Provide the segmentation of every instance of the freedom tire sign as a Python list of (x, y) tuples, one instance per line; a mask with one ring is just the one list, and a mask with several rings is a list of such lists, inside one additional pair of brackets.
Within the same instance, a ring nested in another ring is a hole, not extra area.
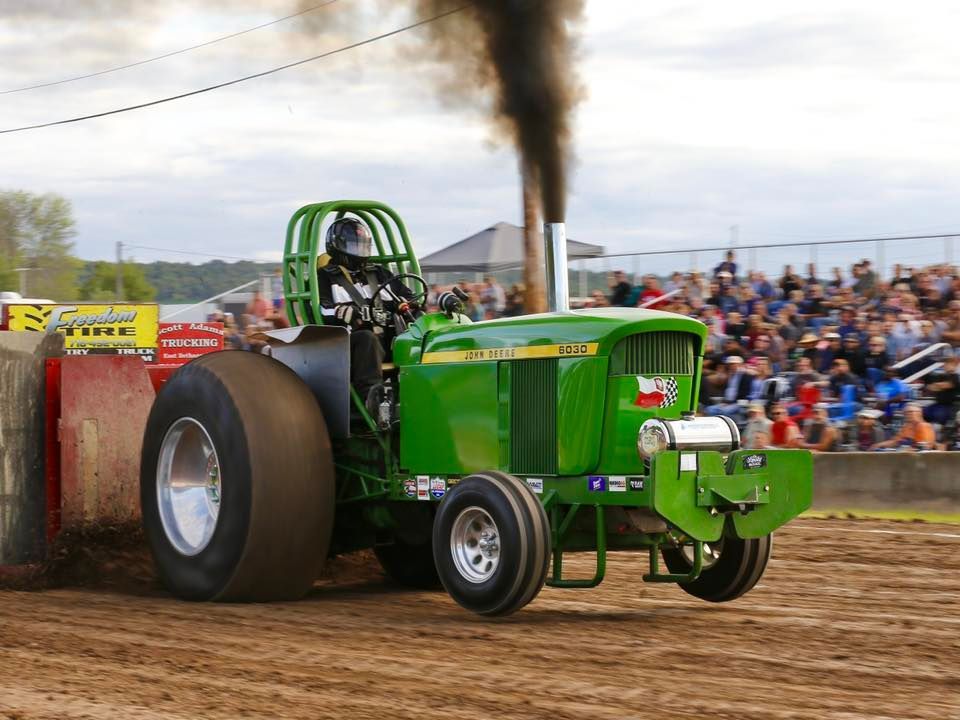
[(222, 323), (160, 323), (158, 334), (158, 351), (157, 362), (161, 364), (170, 364), (181, 365), (208, 353), (224, 350), (224, 328)]
[(66, 355), (81, 355), (104, 354), (141, 356), (146, 362), (153, 362), (157, 353), (158, 308), (157, 304), (76, 304), (12, 304), (6, 306), (6, 324), (11, 331), (56, 332), (64, 335), (64, 347)]

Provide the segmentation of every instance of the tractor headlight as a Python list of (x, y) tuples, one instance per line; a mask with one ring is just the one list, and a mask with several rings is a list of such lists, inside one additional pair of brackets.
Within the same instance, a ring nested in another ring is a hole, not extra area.
[(655, 454), (664, 450), (709, 450), (727, 453), (739, 448), (740, 440), (738, 428), (732, 420), (724, 416), (695, 418), (689, 417), (678, 420), (672, 420), (656, 418), (645, 421), (639, 431), (637, 444), (640, 456), (647, 462)]

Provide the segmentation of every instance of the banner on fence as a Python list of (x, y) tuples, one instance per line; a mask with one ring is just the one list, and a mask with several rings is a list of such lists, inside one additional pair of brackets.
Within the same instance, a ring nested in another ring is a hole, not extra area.
[(158, 316), (158, 304), (77, 304), (10, 304), (6, 306), (5, 318), (8, 329), (13, 331), (56, 332), (64, 335), (65, 354), (72, 355), (109, 354), (142, 356), (145, 361), (154, 362), (157, 352)]
[(224, 349), (224, 323), (212, 322), (206, 323), (159, 323), (158, 340), (159, 349), (156, 361), (161, 364), (184, 364), (202, 355)]

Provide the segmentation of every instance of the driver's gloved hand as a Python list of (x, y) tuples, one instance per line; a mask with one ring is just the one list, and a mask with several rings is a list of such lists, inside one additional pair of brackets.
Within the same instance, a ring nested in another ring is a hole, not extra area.
[(442, 292), (438, 298), (437, 304), (441, 311), (445, 313), (449, 318), (455, 314), (463, 312), (463, 302), (458, 296), (451, 292)]
[(350, 302), (337, 305), (335, 311), (335, 317), (345, 325), (357, 330), (363, 324), (361, 312), (358, 306), (354, 303)]

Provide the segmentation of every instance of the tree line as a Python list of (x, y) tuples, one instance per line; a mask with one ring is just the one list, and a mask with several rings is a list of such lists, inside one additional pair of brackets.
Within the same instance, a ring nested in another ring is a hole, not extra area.
[[(18, 190), (0, 192), (0, 291), (20, 291), (24, 279), (26, 296), (61, 301), (107, 302), (116, 300), (116, 263), (103, 261), (82, 261), (74, 255), (74, 240), (77, 232), (70, 201), (54, 193), (36, 194)], [(215, 260), (198, 265), (184, 262), (162, 262), (140, 263), (131, 260), (122, 266), (123, 301), (155, 301), (161, 303), (187, 303), (196, 302), (256, 279), (262, 274), (275, 272), (279, 264), (243, 261), (230, 263)]]

